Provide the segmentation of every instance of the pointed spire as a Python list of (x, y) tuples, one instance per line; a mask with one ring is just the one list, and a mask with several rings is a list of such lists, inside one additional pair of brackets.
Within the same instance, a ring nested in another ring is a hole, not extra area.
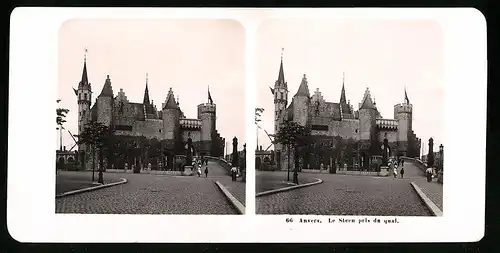
[(307, 81), (306, 74), (304, 74), (300, 85), (298, 90), (295, 96), (303, 96), (310, 97), (309, 92)]
[(79, 88), (85, 86), (89, 84), (88, 81), (87, 69), (86, 64), (87, 49), (85, 48), (84, 60), (84, 64), (83, 69), (82, 76), (81, 80), (79, 84)]
[(113, 92), (109, 75), (107, 75), (107, 78), (104, 85), (100, 95), (98, 96), (101, 97), (113, 97)]
[(146, 82), (144, 94), (143, 103), (145, 106), (148, 105), (150, 105), (149, 91), (148, 88), (148, 75), (146, 72)]
[(286, 87), (286, 84), (284, 76), (283, 63), (283, 54), (284, 48), (282, 48), (281, 59), (279, 72), (277, 81), (276, 82), (276, 86), (282, 86)]
[(342, 104), (346, 104), (346, 100), (345, 89), (344, 85), (345, 77), (345, 72), (343, 72), (343, 78), (342, 85), (341, 94), (340, 103)]

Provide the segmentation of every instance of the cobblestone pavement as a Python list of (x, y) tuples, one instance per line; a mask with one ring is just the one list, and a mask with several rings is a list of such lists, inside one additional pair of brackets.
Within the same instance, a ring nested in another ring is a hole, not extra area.
[[(81, 189), (91, 187), (97, 186), (98, 172), (95, 173), (95, 179), (92, 183), (92, 172), (64, 171), (59, 171), (56, 176), (56, 194), (61, 194), (67, 192)], [(112, 175), (105, 178), (105, 184), (112, 183), (120, 181), (119, 177)]]
[[(363, 215), (386, 216), (431, 216), (431, 214), (415, 192), (409, 182), (410, 179), (395, 179), (391, 177), (377, 177), (333, 174), (301, 173), (298, 178), (319, 178), (323, 180), (321, 184), (269, 195), (256, 198), (256, 212), (259, 214), (305, 214), (328, 215)], [(407, 174), (414, 177), (413, 172), (410, 168)]]
[[(287, 171), (256, 171), (256, 193), (287, 187), (291, 186), (291, 181), (287, 183)], [(312, 182), (317, 181), (313, 178), (318, 178), (315, 173), (299, 173), (299, 184), (303, 184)], [(293, 178), (293, 172), (290, 172), (290, 180), (294, 179)]]
[(214, 163), (209, 163), (209, 178), (194, 176), (179, 176), (121, 173), (105, 173), (104, 179), (114, 176), (127, 179), (128, 183), (56, 199), (56, 213), (81, 213), (104, 214), (238, 214), (214, 182), (226, 175), (224, 169)]

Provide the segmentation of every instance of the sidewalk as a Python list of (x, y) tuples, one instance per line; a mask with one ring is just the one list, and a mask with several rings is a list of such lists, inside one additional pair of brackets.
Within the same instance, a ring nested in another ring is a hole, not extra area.
[[(56, 195), (63, 194), (63, 193), (82, 189), (86, 188), (93, 187), (101, 185), (97, 183), (98, 173), (95, 173), (95, 182), (92, 181), (92, 172), (84, 171), (59, 171), (56, 177)], [(104, 183), (107, 184), (114, 183), (120, 181), (119, 175), (111, 175), (106, 173), (103, 175)]]
[[(277, 171), (273, 172), (265, 171), (259, 171), (256, 176), (256, 194), (263, 192), (269, 191), (292, 186), (293, 173), (290, 173), (290, 182), (285, 181), (288, 179), (286, 171)], [(314, 176), (320, 173), (307, 173), (299, 174), (299, 184), (305, 184), (315, 182)]]
[(417, 179), (412, 179), (411, 181), (415, 183), (430, 200), (438, 207), (443, 211), (443, 186), (442, 184), (437, 182), (437, 178), (430, 182), (427, 182), (425, 178), (419, 178)]
[(245, 196), (246, 188), (246, 184), (245, 182), (241, 182), (241, 177), (240, 179), (239, 177), (237, 181), (233, 181), (232, 182), (231, 177), (227, 176), (228, 177), (223, 177), (219, 178), (216, 180), (224, 186), (242, 205), (246, 205), (245, 202), (246, 198)]

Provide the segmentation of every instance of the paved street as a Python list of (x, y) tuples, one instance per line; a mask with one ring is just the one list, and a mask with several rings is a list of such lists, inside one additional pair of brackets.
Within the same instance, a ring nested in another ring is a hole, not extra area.
[[(182, 176), (118, 173), (104, 173), (104, 180), (114, 177), (126, 178), (128, 183), (56, 199), (56, 213), (82, 213), (105, 214), (238, 214), (234, 208), (215, 184), (214, 181), (229, 178), (225, 169), (219, 166), (214, 162), (209, 162), (209, 178), (194, 176)], [(90, 176), (90, 172), (80, 172)]]
[[(439, 196), (439, 187), (441, 187), (441, 197), (442, 195), (442, 186), (435, 182), (431, 183), (426, 183), (422, 172), (416, 167), (409, 163), (405, 163), (405, 178), (381, 177), (347, 175), (333, 174), (301, 173), (299, 178), (319, 178), (323, 180), (322, 184), (269, 195), (256, 198), (256, 210), (258, 214), (306, 214), (329, 215), (363, 215), (386, 216), (430, 216), (431, 214), (416, 193), (410, 184), (412, 181), (429, 184), (427, 188), (433, 190), (434, 195)], [(437, 197), (428, 196), (432, 200), (437, 202)]]

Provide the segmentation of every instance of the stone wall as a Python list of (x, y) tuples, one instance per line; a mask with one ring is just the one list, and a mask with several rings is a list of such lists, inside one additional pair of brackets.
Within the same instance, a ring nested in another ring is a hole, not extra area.
[(99, 97), (97, 100), (97, 121), (102, 123), (107, 126), (111, 126), (112, 116), (112, 98), (110, 97)]
[[(144, 136), (149, 139), (156, 138), (160, 140), (164, 139), (165, 136), (163, 131), (163, 121), (156, 119), (147, 119), (143, 121), (128, 117), (128, 118), (115, 119), (114, 124), (117, 129), (115, 132), (116, 135), (135, 136)], [(120, 129), (124, 126), (129, 126), (133, 129), (129, 130)]]
[(193, 130), (191, 130), (185, 129), (181, 130), (181, 133), (182, 141), (186, 143), (189, 137), (189, 134), (193, 142), (199, 142), (201, 139), (201, 134), (200, 130), (192, 129)]
[(347, 139), (352, 138), (356, 140), (359, 139), (359, 120), (353, 119), (345, 119), (341, 121), (335, 120), (331, 118), (317, 117), (311, 118), (311, 126), (327, 126), (328, 130), (325, 131), (321, 130), (315, 130), (311, 130), (311, 135), (340, 136)]
[(292, 101), (293, 105), (293, 120), (299, 124), (303, 126), (305, 126), (308, 122), (309, 111), (308, 108), (308, 97), (296, 96), (298, 97), (294, 97)]
[(385, 134), (387, 134), (387, 138), (390, 143), (393, 142), (397, 142), (398, 138), (398, 133), (397, 131), (385, 130), (379, 130), (377, 136), (378, 141), (383, 142), (385, 137)]

